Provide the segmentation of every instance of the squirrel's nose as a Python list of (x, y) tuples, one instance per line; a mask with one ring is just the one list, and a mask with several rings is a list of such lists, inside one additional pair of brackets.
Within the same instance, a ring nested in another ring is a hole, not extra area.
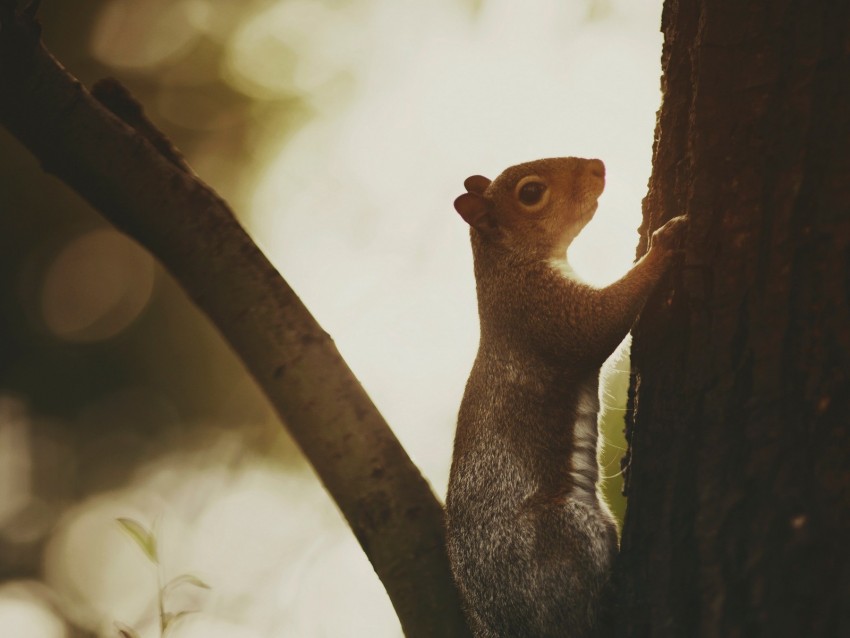
[(604, 178), (605, 176), (605, 168), (604, 164), (601, 160), (597, 159), (589, 160), (589, 169), (590, 173), (597, 177)]

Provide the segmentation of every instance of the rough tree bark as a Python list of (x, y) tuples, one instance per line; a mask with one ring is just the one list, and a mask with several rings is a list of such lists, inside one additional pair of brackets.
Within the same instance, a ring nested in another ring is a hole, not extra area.
[(618, 637), (850, 636), (850, 578), (847, 543), (850, 538), (850, 106), (850, 3), (845, 0), (666, 0), (664, 9), (663, 104), (657, 124), (653, 172), (644, 206), (643, 238), (672, 216), (687, 212), (691, 224), (683, 266), (671, 278), (674, 292), (659, 294), (647, 307), (634, 331), (629, 455), (626, 466), (629, 503), (624, 527), (616, 597), (620, 605)]
[(45, 170), (56, 175), (91, 202), (100, 213), (155, 255), (220, 331), (263, 390), (341, 510), (385, 586), (407, 637), (469, 636), (450, 574), (443, 539), (442, 507), (333, 345), (302, 303), (243, 230), (224, 201), (193, 174), (163, 136), (146, 120), (137, 104), (114, 83), (103, 85), (98, 100), (66, 71), (41, 44), (39, 27), (33, 16), (37, 1), (18, 13), (15, 0), (0, 0), (0, 122), (40, 160)]

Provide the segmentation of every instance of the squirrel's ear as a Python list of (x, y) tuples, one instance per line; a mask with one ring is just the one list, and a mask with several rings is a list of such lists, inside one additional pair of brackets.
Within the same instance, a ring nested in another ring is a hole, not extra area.
[(464, 186), (468, 192), (480, 195), (482, 195), (491, 182), (491, 180), (481, 175), (474, 175), (467, 178), (464, 182)]
[(464, 220), (471, 226), (480, 230), (485, 230), (491, 228), (493, 224), (490, 215), (490, 208), (487, 201), (479, 194), (468, 192), (458, 197), (454, 202), (454, 207)]

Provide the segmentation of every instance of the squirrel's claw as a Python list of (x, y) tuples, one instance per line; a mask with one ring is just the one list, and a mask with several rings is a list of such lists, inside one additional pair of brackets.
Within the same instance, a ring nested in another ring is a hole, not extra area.
[(652, 234), (650, 242), (650, 249), (657, 247), (670, 252), (676, 251), (681, 249), (689, 226), (689, 219), (684, 215), (680, 215), (669, 220)]

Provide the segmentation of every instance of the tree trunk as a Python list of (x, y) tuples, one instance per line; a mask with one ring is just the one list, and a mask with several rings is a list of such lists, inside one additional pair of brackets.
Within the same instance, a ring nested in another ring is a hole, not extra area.
[(649, 233), (671, 217), (686, 212), (691, 223), (683, 262), (647, 307), (634, 331), (626, 487), (629, 499), (616, 582), (618, 636), (794, 636), (850, 636), (850, 576), (847, 546), (850, 535), (850, 100), (850, 1), (704, 0), (689, 3), (667, 0), (664, 7), (663, 102), (657, 125), (653, 172), (644, 205), (643, 252)]

